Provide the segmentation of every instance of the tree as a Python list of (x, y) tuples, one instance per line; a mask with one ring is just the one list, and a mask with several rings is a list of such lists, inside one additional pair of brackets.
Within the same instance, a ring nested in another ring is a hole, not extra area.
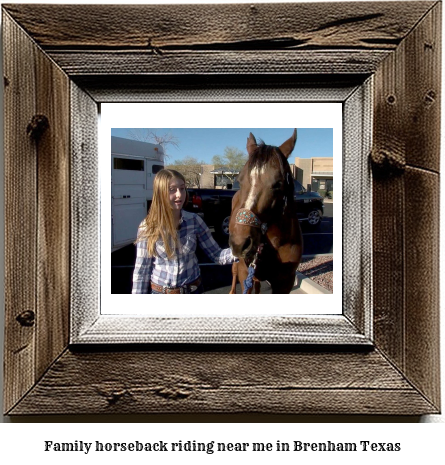
[(215, 155), (212, 159), (212, 163), (215, 167), (215, 169), (219, 169), (223, 170), (224, 176), (228, 177), (232, 183), (235, 181), (237, 176), (244, 166), (247, 160), (247, 155), (240, 150), (234, 147), (226, 147), (224, 150), (224, 155)]
[(197, 186), (199, 189), (201, 180), (202, 166), (200, 166), (205, 164), (204, 160), (199, 162), (196, 158), (190, 156), (186, 156), (183, 160), (176, 160), (170, 165), (166, 166), (167, 169), (173, 169), (180, 172), (186, 180), (187, 187), (193, 187)]
[(160, 134), (155, 131), (151, 129), (145, 128), (139, 128), (137, 129), (132, 129), (128, 131), (129, 136), (133, 139), (143, 142), (148, 142), (156, 144), (161, 146), (163, 151), (164, 156), (164, 160), (169, 158), (169, 155), (167, 151), (169, 146), (179, 147), (179, 139), (170, 133)]

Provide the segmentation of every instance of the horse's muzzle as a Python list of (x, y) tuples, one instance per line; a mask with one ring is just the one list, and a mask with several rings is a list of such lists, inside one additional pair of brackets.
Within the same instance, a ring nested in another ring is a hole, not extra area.
[(236, 257), (240, 258), (244, 258), (249, 255), (253, 253), (253, 240), (250, 236), (243, 238), (241, 242), (236, 242), (230, 234), (229, 241), (229, 245), (232, 250), (232, 254)]

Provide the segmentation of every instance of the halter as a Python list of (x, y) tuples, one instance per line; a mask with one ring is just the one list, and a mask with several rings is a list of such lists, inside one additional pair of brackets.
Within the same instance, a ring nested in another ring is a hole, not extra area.
[(252, 211), (248, 209), (242, 208), (237, 211), (235, 219), (236, 223), (252, 227), (260, 228), (262, 233), (262, 234), (266, 234), (268, 227), (267, 223), (262, 223), (256, 215)]

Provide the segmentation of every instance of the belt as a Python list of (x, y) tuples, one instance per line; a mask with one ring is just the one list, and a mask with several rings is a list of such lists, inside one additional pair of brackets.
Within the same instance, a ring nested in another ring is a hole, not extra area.
[(201, 283), (201, 279), (199, 276), (194, 282), (187, 284), (183, 286), (172, 288), (166, 286), (162, 286), (152, 282), (150, 287), (157, 292), (164, 294), (187, 294), (193, 292), (198, 288)]

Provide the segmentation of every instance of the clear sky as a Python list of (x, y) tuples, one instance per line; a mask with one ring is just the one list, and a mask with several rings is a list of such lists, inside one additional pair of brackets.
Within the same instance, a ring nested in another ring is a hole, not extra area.
[[(250, 128), (235, 128), (231, 129), (223, 128), (208, 129), (190, 128), (157, 128), (152, 130), (159, 134), (172, 133), (178, 140), (178, 147), (170, 146), (166, 150), (169, 156), (166, 160), (166, 164), (181, 160), (188, 156), (194, 157), (199, 161), (203, 160), (205, 164), (211, 164), (211, 160), (214, 155), (224, 155), (225, 147), (235, 147), (246, 153), (246, 141), (251, 131), (258, 142), (261, 138), (266, 144), (278, 146), (292, 136), (293, 128), (280, 129)], [(297, 142), (289, 162), (296, 157), (304, 158), (319, 157), (333, 157), (333, 128), (297, 128)], [(130, 134), (131, 128), (111, 128), (111, 135), (126, 138), (131, 138)], [(139, 133), (144, 131), (138, 128)]]

